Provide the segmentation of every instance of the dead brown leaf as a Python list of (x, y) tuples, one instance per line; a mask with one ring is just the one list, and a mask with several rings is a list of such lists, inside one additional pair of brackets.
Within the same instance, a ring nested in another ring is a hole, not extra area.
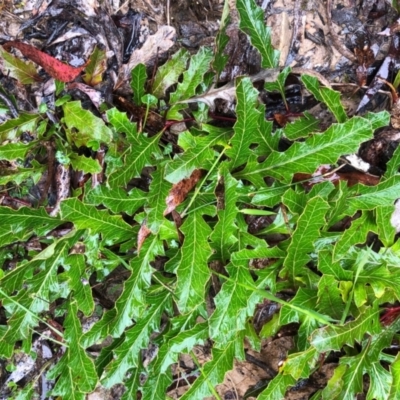
[(192, 172), (190, 177), (179, 182), (172, 187), (166, 199), (167, 207), (163, 214), (166, 215), (173, 211), (180, 204), (184, 201), (187, 195), (193, 188), (197, 183), (202, 176), (202, 171), (198, 169)]

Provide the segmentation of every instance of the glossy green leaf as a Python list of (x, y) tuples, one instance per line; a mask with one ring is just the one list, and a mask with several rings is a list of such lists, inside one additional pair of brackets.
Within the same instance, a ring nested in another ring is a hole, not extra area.
[(308, 254), (314, 250), (313, 242), (319, 237), (321, 228), (325, 222), (325, 215), (330, 206), (320, 197), (315, 197), (308, 202), (303, 212), (298, 219), (296, 228), (293, 234), (291, 242), (287, 250), (287, 255), (284, 261), (284, 267), (283, 274), (287, 274), (292, 281), (297, 277), (303, 275), (303, 269), (309, 260), (310, 258)]
[(227, 371), (232, 370), (235, 351), (235, 341), (231, 341), (224, 344), (223, 348), (219, 349), (215, 347), (212, 351), (212, 361), (207, 362), (203, 367), (200, 375), (189, 389), (181, 398), (181, 400), (198, 399), (203, 399), (213, 394), (209, 387), (213, 388), (222, 381)]
[(155, 76), (151, 91), (153, 95), (159, 98), (164, 97), (168, 88), (174, 84), (178, 82), (179, 76), (185, 71), (188, 59), (189, 59), (189, 54), (186, 49), (181, 49), (176, 53), (163, 65), (159, 67)]
[(279, 52), (272, 47), (271, 40), (270, 29), (265, 25), (264, 18), (264, 11), (259, 7), (257, 5), (254, 0), (237, 0), (236, 5), (240, 18), (240, 29), (249, 35), (252, 45), (260, 52), (262, 59), (262, 68), (272, 68), (278, 66), (279, 56)]
[(177, 285), (175, 291), (177, 298), (177, 303), (181, 313), (189, 312), (196, 307), (203, 301), (205, 293), (205, 287), (211, 275), (207, 262), (212, 253), (211, 247), (208, 242), (208, 237), (211, 232), (211, 230), (200, 212), (194, 212), (189, 214), (181, 228), (181, 230), (185, 237), (181, 250), (181, 259), (176, 272), (177, 276)]
[(72, 166), (75, 171), (81, 171), (85, 173), (96, 174), (101, 172), (102, 168), (97, 160), (74, 153), (69, 154), (69, 156)]
[(251, 153), (250, 145), (254, 142), (254, 134), (258, 128), (259, 112), (255, 107), (259, 93), (253, 86), (249, 78), (243, 78), (239, 83), (236, 90), (237, 100), (236, 113), (238, 117), (234, 127), (234, 134), (230, 142), (231, 148), (226, 151), (226, 153), (231, 159), (230, 167), (233, 169), (245, 163)]
[(145, 84), (147, 79), (146, 68), (147, 67), (143, 64), (140, 63), (135, 66), (131, 72), (132, 79), (131, 80), (131, 86), (133, 93), (133, 97), (135, 104), (140, 105), (142, 104), (141, 101), (142, 96), (145, 94)]
[(322, 134), (316, 134), (309, 138), (303, 143), (295, 143), (286, 152), (273, 152), (263, 163), (258, 163), (253, 159), (248, 163), (244, 170), (235, 175), (238, 178), (243, 178), (249, 180), (258, 186), (262, 186), (264, 176), (270, 176), (289, 181), (295, 172), (313, 173), (320, 164), (331, 164), (336, 162), (340, 155), (356, 152), (361, 143), (371, 138), (373, 133), (370, 122), (363, 118), (359, 117), (355, 117), (341, 124), (334, 124)]
[(26, 131), (33, 133), (39, 121), (40, 117), (38, 114), (30, 114), (21, 112), (17, 118), (8, 120), (0, 125), (0, 142), (7, 140), (14, 140), (19, 137), (22, 133)]
[(0, 146), (0, 160), (5, 160), (10, 161), (18, 159), (23, 159), (25, 158), (28, 151), (33, 147), (34, 143), (30, 144), (18, 143), (8, 143)]
[(91, 112), (82, 108), (80, 101), (74, 101), (72, 102), (68, 102), (63, 105), (64, 117), (64, 122), (68, 128), (67, 135), (70, 142), (75, 144), (77, 147), (84, 146), (92, 148), (97, 151), (101, 143), (108, 144), (112, 138), (112, 132), (105, 124), (103, 120), (96, 116)]
[(198, 52), (195, 55), (191, 57), (189, 67), (183, 74), (183, 82), (178, 83), (177, 90), (170, 95), (170, 103), (173, 104), (178, 101), (187, 99), (195, 95), (197, 87), (202, 83), (204, 74), (210, 69), (210, 64), (213, 58), (213, 55), (210, 49), (203, 47), (202, 46)]
[(113, 216), (106, 210), (97, 210), (94, 206), (82, 203), (82, 202), (75, 198), (71, 198), (62, 202), (61, 207), (61, 213), (64, 220), (72, 222), (78, 229), (90, 229), (91, 234), (100, 233), (103, 239), (110, 244), (127, 240), (132, 237), (133, 231), (131, 226), (124, 222), (121, 216)]
[(357, 342), (361, 342), (367, 333), (372, 334), (378, 333), (381, 329), (378, 319), (379, 315), (379, 310), (369, 307), (355, 320), (349, 322), (342, 326), (330, 326), (318, 329), (312, 334), (310, 339), (311, 343), (318, 351), (323, 352), (334, 350), (339, 351), (344, 344), (352, 346)]
[(294, 140), (307, 137), (311, 134), (315, 132), (318, 128), (320, 121), (306, 111), (303, 116), (293, 122), (286, 125), (283, 130), (285, 136), (290, 140)]

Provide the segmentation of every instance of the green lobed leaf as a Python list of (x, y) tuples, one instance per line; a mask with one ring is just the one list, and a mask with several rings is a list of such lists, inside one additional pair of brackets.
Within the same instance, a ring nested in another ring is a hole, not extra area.
[(234, 126), (234, 134), (230, 141), (231, 147), (225, 152), (231, 159), (230, 167), (233, 169), (245, 163), (252, 152), (250, 146), (255, 141), (254, 134), (257, 131), (259, 118), (259, 112), (255, 106), (258, 100), (259, 92), (254, 88), (250, 78), (243, 78), (237, 85), (236, 91), (237, 99), (236, 113), (237, 115), (237, 121)]
[(103, 120), (96, 116), (91, 112), (82, 108), (80, 100), (63, 103), (64, 118), (63, 119), (68, 129), (67, 134), (68, 140), (73, 143), (78, 147), (84, 146), (98, 150), (101, 143), (109, 144), (112, 139), (112, 132), (105, 124)]
[(149, 342), (151, 333), (159, 330), (161, 316), (171, 297), (169, 293), (162, 292), (146, 300), (150, 306), (133, 327), (125, 331), (125, 337), (123, 343), (113, 350), (114, 358), (107, 368), (104, 378), (102, 382), (105, 387), (110, 387), (118, 383), (122, 383), (127, 372), (133, 368), (138, 367), (142, 349), (147, 349)]
[(230, 21), (229, 8), (230, 10), (229, 4), (227, 0), (225, 0), (221, 18), (218, 32), (215, 41), (214, 59), (212, 64), (215, 71), (218, 79), (222, 72), (230, 55), (224, 54), (224, 50), (226, 46), (229, 41), (229, 37), (226, 33), (227, 26), (229, 25)]
[(274, 82), (265, 82), (264, 87), (267, 91), (273, 92), (274, 91), (278, 91), (281, 95), (284, 103), (287, 109), (286, 93), (285, 92), (285, 84), (287, 77), (291, 71), (290, 67), (285, 67), (279, 74), (277, 78)]
[(343, 106), (340, 100), (340, 93), (333, 90), (329, 88), (325, 87), (320, 88), (319, 83), (316, 77), (311, 76), (307, 75), (302, 75), (301, 79), (305, 86), (307, 90), (311, 92), (317, 100), (324, 102), (335, 117), (338, 122), (345, 122), (348, 118)]
[(372, 210), (379, 206), (391, 206), (398, 197), (398, 195), (400, 188), (400, 175), (396, 175), (375, 186), (371, 186), (357, 185), (353, 190), (354, 193), (348, 199), (346, 211), (346, 215), (352, 215), (359, 210)]
[(71, 198), (61, 202), (61, 213), (63, 220), (72, 222), (78, 229), (90, 229), (91, 234), (100, 233), (103, 239), (109, 244), (121, 242), (130, 239), (133, 233), (132, 227), (125, 222), (120, 215), (116, 216), (111, 216), (107, 210), (97, 210), (93, 205), (85, 204), (76, 198)]
[(396, 356), (395, 360), (393, 362), (390, 367), (390, 372), (392, 375), (392, 384), (390, 388), (390, 392), (388, 396), (388, 400), (396, 400), (400, 399), (400, 354), (399, 352)]
[(250, 273), (246, 262), (230, 264), (225, 267), (229, 275), (230, 279), (223, 284), (221, 290), (214, 299), (215, 305), (215, 310), (209, 319), (210, 336), (215, 342), (216, 346), (222, 346), (226, 343), (234, 339), (237, 332), (245, 329), (246, 320), (254, 311), (254, 309), (248, 309), (248, 301), (256, 287)]
[(210, 69), (210, 64), (213, 58), (213, 55), (211, 49), (205, 47), (201, 47), (197, 53), (191, 57), (189, 67), (183, 74), (183, 82), (178, 83), (177, 90), (170, 95), (170, 103), (173, 104), (181, 100), (184, 100), (194, 96), (196, 92), (197, 87), (202, 83), (204, 74)]
[(86, 272), (86, 263), (83, 254), (73, 254), (68, 257), (65, 262), (64, 267), (68, 266), (70, 267), (66, 274), (69, 280), (70, 289), (72, 291), (77, 304), (77, 308), (87, 316), (91, 315), (93, 313), (95, 306), (91, 288), (89, 284), (89, 277)]
[(25, 159), (27, 152), (36, 144), (32, 142), (28, 144), (20, 143), (8, 143), (0, 146), (0, 160), (5, 160), (10, 161), (18, 159)]
[(325, 222), (325, 215), (329, 208), (327, 202), (320, 197), (314, 197), (307, 203), (302, 214), (299, 217), (295, 231), (293, 233), (291, 242), (287, 250), (287, 255), (284, 261), (284, 269), (281, 274), (287, 274), (289, 278), (294, 281), (297, 277), (303, 275), (303, 269), (309, 260), (309, 253), (313, 251), (314, 247), (314, 241), (319, 237), (320, 233), (319, 231)]
[(288, 388), (295, 385), (296, 381), (291, 375), (284, 374), (279, 372), (269, 383), (267, 388), (258, 396), (257, 400), (281, 400), (283, 399)]
[(387, 206), (378, 206), (376, 209), (376, 218), (377, 232), (380, 240), (381, 240), (385, 247), (390, 247), (394, 242), (396, 231), (392, 224), (387, 222), (390, 221), (395, 208), (394, 205), (389, 205)]
[(219, 174), (219, 180), (223, 186), (225, 192), (222, 194), (224, 205), (223, 203), (223, 208), (217, 211), (218, 221), (213, 230), (210, 236), (211, 243), (216, 257), (224, 263), (228, 260), (237, 241), (238, 228), (235, 222), (238, 210), (236, 204), (238, 197), (237, 189), (238, 183), (229, 173), (227, 169), (227, 165), (223, 164), (220, 169)]
[(318, 128), (320, 121), (312, 115), (305, 111), (304, 114), (301, 118), (297, 119), (293, 122), (286, 125), (283, 130), (285, 136), (290, 140), (294, 140), (307, 137), (312, 133), (314, 133)]
[[(0, 220), (2, 221), (0, 230), (0, 245), (3, 246), (13, 242), (19, 238), (23, 238), (34, 233), (39, 236), (44, 235), (61, 224), (62, 221), (58, 218), (52, 217), (48, 215), (44, 208), (34, 209), (26, 207), (23, 207), (17, 210), (14, 210), (8, 207), (0, 206)], [(9, 234), (6, 235), (6, 230)], [(3, 230), (4, 235), (1, 234)]]
[(180, 75), (186, 70), (187, 62), (189, 58), (189, 52), (185, 49), (181, 49), (170, 58), (166, 63), (158, 68), (154, 80), (151, 91), (152, 94), (158, 98), (164, 97), (168, 88), (178, 82)]
[(35, 129), (40, 119), (40, 115), (36, 114), (30, 114), (21, 112), (17, 118), (8, 120), (0, 125), (0, 142), (8, 140), (14, 140), (20, 136), (24, 132), (34, 132)]
[(109, 182), (111, 186), (125, 186), (132, 179), (139, 176), (145, 166), (152, 165), (155, 157), (160, 157), (160, 150), (158, 144), (161, 134), (149, 138), (142, 134), (138, 136), (136, 125), (129, 121), (125, 113), (122, 113), (115, 109), (112, 109), (106, 114), (110, 122), (118, 132), (125, 133), (128, 141), (130, 145), (123, 157), (123, 166), (109, 174)]
[(69, 156), (70, 161), (72, 166), (75, 171), (81, 171), (84, 173), (96, 174), (101, 172), (102, 168), (97, 160), (74, 153), (70, 153)]
[(182, 226), (181, 230), (185, 237), (181, 250), (181, 258), (176, 271), (177, 281), (175, 292), (179, 309), (182, 314), (189, 312), (195, 308), (204, 301), (205, 291), (205, 286), (211, 275), (207, 262), (212, 253), (211, 247), (208, 242), (208, 237), (211, 232), (211, 229), (204, 219), (200, 211), (196, 211), (189, 214)]
[(226, 373), (233, 368), (233, 364), (235, 352), (235, 341), (231, 341), (224, 344), (223, 348), (213, 348), (212, 353), (212, 360), (208, 362), (203, 366), (200, 377), (198, 377), (188, 391), (180, 398), (181, 400), (198, 399), (203, 399), (213, 394), (209, 386), (213, 388), (218, 384), (222, 382)]
[(328, 315), (335, 319), (340, 319), (343, 314), (345, 305), (343, 301), (341, 292), (339, 289), (339, 282), (332, 275), (324, 274), (318, 283), (318, 296), (317, 309), (320, 313)]
[(145, 85), (147, 78), (146, 68), (144, 64), (139, 63), (135, 66), (131, 72), (131, 80), (130, 84), (133, 92), (133, 97), (135, 104), (140, 106), (142, 103), (141, 99), (145, 92)]
[(164, 165), (159, 165), (156, 171), (152, 172), (152, 180), (150, 185), (149, 192), (146, 203), (145, 210), (147, 216), (146, 225), (152, 232), (154, 234), (156, 234), (165, 220), (164, 213), (167, 206), (166, 199), (171, 188), (171, 184), (164, 179), (165, 169)]
[(343, 345), (354, 346), (355, 343), (363, 340), (365, 334), (375, 334), (380, 332), (381, 328), (378, 321), (379, 315), (379, 310), (368, 306), (359, 316), (356, 320), (347, 323), (342, 326), (329, 326), (318, 329), (312, 334), (310, 340), (312, 345), (320, 352), (326, 352), (332, 350), (339, 351)]
[(262, 58), (262, 68), (272, 68), (277, 67), (279, 59), (279, 52), (272, 47), (271, 40), (270, 29), (265, 25), (264, 18), (264, 11), (259, 7), (257, 5), (254, 0), (237, 0), (236, 5), (240, 18), (239, 26), (242, 31), (249, 35), (251, 43), (260, 53)]
[(104, 185), (99, 185), (94, 188), (85, 188), (85, 203), (96, 205), (102, 204), (114, 213), (126, 212), (128, 215), (132, 215), (145, 204), (148, 197), (147, 193), (135, 188), (128, 192), (120, 188), (108, 188)]
[(376, 226), (371, 214), (367, 212), (363, 212), (360, 217), (352, 222), (350, 228), (346, 229), (336, 244), (333, 251), (332, 258), (334, 262), (338, 261), (345, 257), (346, 254), (352, 246), (365, 242), (367, 238), (368, 233), (372, 231), (376, 232)]
[(361, 143), (371, 138), (373, 134), (370, 122), (366, 119), (361, 117), (355, 117), (341, 124), (334, 124), (322, 134), (316, 134), (309, 138), (303, 143), (296, 142), (285, 152), (278, 152), (274, 151), (264, 162), (258, 164), (254, 158), (249, 161), (243, 171), (236, 174), (236, 178), (241, 178), (249, 180), (257, 186), (263, 186), (264, 176), (269, 176), (278, 178), (288, 182), (296, 172), (313, 173), (320, 164), (334, 164), (342, 154), (354, 153), (358, 148)]
[(195, 169), (199, 169), (210, 168), (213, 162), (214, 156), (213, 146), (220, 144), (224, 144), (231, 129), (224, 128), (208, 127), (203, 124), (203, 129), (210, 129), (210, 134), (203, 136), (194, 136), (187, 131), (180, 134), (178, 144), (186, 151), (182, 154), (175, 155), (175, 157), (171, 162), (166, 165), (166, 174), (165, 179), (172, 183), (177, 183), (183, 179), (188, 179)]

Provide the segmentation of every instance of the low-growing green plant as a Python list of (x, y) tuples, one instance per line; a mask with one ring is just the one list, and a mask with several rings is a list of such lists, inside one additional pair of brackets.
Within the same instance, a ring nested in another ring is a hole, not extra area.
[[(20, 191), (37, 183), (47, 167), (35, 160), (51, 142), (60, 165), (94, 175), (103, 171), (98, 160), (87, 155), (105, 148), (105, 182), (94, 185), (91, 180), (61, 201), (59, 213), (49, 213), (44, 206), (12, 208), (0, 205), (0, 260), (7, 268), (0, 269), (0, 295), (7, 322), (0, 326), (0, 357), (11, 359), (17, 350), (30, 353), (33, 336), (48, 329), (55, 346), (64, 352), (57, 362), (41, 372), (56, 383), (50, 394), (65, 399), (82, 399), (100, 383), (108, 388), (122, 382), (126, 389), (123, 399), (133, 399), (139, 390), (143, 399), (164, 399), (172, 380), (171, 367), (183, 352), (194, 356), (193, 347), (207, 342), (212, 344), (211, 360), (200, 366), (198, 376), (182, 399), (202, 399), (216, 394), (216, 386), (223, 381), (226, 372), (232, 369), (234, 360), (245, 360), (244, 339), (259, 351), (262, 339), (276, 334), (285, 324), (298, 323), (295, 348), (257, 399), (280, 399), (292, 385), (316, 371), (323, 355), (339, 351), (339, 363), (326, 387), (315, 394), (314, 399), (351, 399), (363, 390), (363, 376), (369, 375), (368, 399), (393, 399), (398, 397), (400, 357), (385, 351), (397, 337), (398, 322), (383, 326), (380, 320), (382, 305), (397, 303), (400, 295), (400, 251), (394, 228), (389, 223), (400, 188), (398, 165), (400, 151), (396, 151), (380, 183), (375, 186), (336, 184), (326, 180), (307, 186), (292, 181), (295, 173), (313, 174), (323, 163), (334, 166), (342, 155), (357, 152), (360, 144), (372, 138), (375, 130), (389, 124), (389, 113), (383, 112), (348, 118), (336, 91), (321, 85), (314, 76), (301, 76), (305, 88), (328, 107), (337, 122), (321, 133), (317, 119), (308, 114), (278, 130), (265, 117), (265, 106), (259, 103), (258, 93), (248, 76), (235, 80), (237, 120), (232, 128), (216, 126), (208, 116), (208, 105), (199, 100), (192, 126), (178, 135), (179, 152), (173, 153), (162, 134), (149, 135), (115, 107), (105, 111), (105, 121), (66, 96), (56, 103), (62, 119), (58, 125), (49, 122), (45, 113), (24, 113), (0, 125), (0, 160), (14, 162), (14, 168), (1, 171), (0, 184), (4, 188), (14, 185), (15, 197), (23, 197)], [(192, 57), (182, 49), (158, 70), (150, 88), (146, 91), (146, 68), (139, 64), (132, 72), (133, 102), (146, 109), (146, 116), (160, 99), (168, 104), (167, 120), (182, 120), (189, 111), (188, 102), (208, 91), (207, 83), (221, 72), (228, 58), (223, 53), (228, 15), (226, 5), (215, 53), (205, 47)], [(263, 68), (277, 68), (278, 52), (271, 47), (269, 29), (264, 25), (263, 12), (252, 0), (237, 0), (241, 28), (261, 54)], [(123, 267), (128, 274), (117, 301), (85, 332), (80, 321), (96, 312), (90, 282), (102, 283), (116, 267)], [(256, 334), (252, 320), (256, 306), (266, 299), (280, 304), (280, 311)], [(272, 215), (271, 223), (255, 234), (249, 233), (248, 215)], [(147, 192), (131, 185), (146, 166), (152, 179)], [(95, 359), (86, 349), (107, 339), (112, 338)], [(365, 245), (371, 232), (382, 245), (378, 252)], [(281, 89), (289, 70), (285, 70), (268, 89)], [(28, 383), (18, 396), (29, 400), (33, 395), (33, 383)], [(157, 355), (143, 363), (143, 351), (154, 345)], [(278, 146), (283, 136), (294, 143), (286, 150), (280, 151)], [(211, 299), (212, 277), (219, 282), (220, 291)], [(30, 131), (35, 139), (23, 142), (22, 132)], [(283, 239), (272, 245), (268, 238), (279, 233)], [(336, 228), (344, 220), (352, 222), (346, 230)], [(264, 267), (256, 269), (254, 260), (262, 260)], [(55, 328), (51, 321), (56, 318), (63, 326)], [(281, 292), (294, 294), (284, 301)], [(27, 245), (34, 239), (39, 244), (32, 248)], [(62, 226), (66, 233), (55, 235)]]

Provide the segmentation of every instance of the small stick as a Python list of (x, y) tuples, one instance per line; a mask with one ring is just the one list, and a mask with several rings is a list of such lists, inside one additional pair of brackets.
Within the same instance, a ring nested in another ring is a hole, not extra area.
[(18, 118), (19, 114), (18, 111), (11, 100), (4, 94), (0, 91), (0, 98), (5, 104), (8, 108), (10, 113), (13, 117), (14, 118)]

